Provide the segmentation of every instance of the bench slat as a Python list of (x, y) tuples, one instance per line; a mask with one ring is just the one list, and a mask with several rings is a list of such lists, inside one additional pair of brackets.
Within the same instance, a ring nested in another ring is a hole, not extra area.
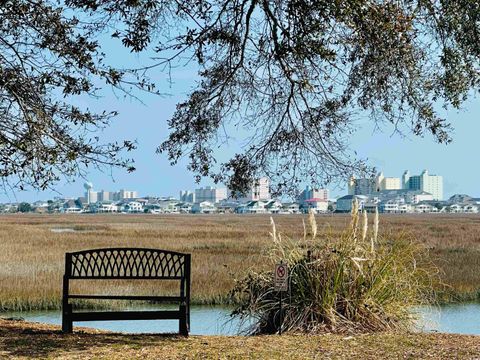
[(74, 313), (70, 314), (72, 321), (92, 321), (115, 320), (164, 320), (171, 320), (180, 319), (181, 315), (180, 311), (175, 311), (169, 310), (167, 311), (133, 311), (115, 312), (111, 311), (103, 312), (82, 312)]
[(185, 301), (186, 299), (179, 296), (145, 296), (123, 295), (97, 295), (69, 294), (67, 298), (76, 299), (98, 299), (121, 300), (146, 300), (162, 302), (176, 302)]
[(181, 280), (183, 276), (123, 276), (119, 275), (111, 276), (96, 276), (90, 275), (92, 276), (68, 275), (69, 279), (74, 280)]

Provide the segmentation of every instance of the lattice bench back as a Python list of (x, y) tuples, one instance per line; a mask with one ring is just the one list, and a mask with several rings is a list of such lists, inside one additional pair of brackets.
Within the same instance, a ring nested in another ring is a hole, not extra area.
[[(191, 255), (182, 253), (156, 249), (134, 248), (105, 248), (80, 251), (66, 254), (65, 259), (65, 274), (63, 280), (63, 295), (62, 328), (64, 332), (71, 332), (73, 327), (72, 321), (150, 319), (179, 319), (180, 333), (188, 335), (189, 328)], [(180, 280), (180, 296), (142, 296), (120, 295), (101, 295), (69, 294), (69, 280), (82, 280), (107, 279)], [(68, 300), (74, 298), (93, 299), (140, 300), (147, 300), (169, 302), (178, 302), (180, 306), (179, 311), (149, 311), (107, 312), (73, 312), (72, 307)]]
[(186, 254), (179, 253), (161, 250), (136, 248), (119, 248), (117, 249), (101, 249), (89, 250), (66, 254), (66, 269), (70, 279), (182, 279), (185, 275), (185, 264)]

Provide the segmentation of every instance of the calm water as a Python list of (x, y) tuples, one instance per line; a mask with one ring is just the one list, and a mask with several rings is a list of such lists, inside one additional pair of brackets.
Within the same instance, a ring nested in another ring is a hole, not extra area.
[[(241, 325), (237, 319), (233, 319), (229, 316), (231, 309), (223, 307), (199, 306), (192, 306), (191, 311), (191, 334), (198, 335), (236, 335), (246, 328), (246, 324)], [(74, 322), (74, 326), (88, 327), (105, 330), (128, 333), (171, 333), (178, 332), (178, 320), (138, 320), (134, 321), (100, 321)], [(58, 325), (61, 324), (61, 311), (30, 311), (28, 312), (16, 312), (0, 313), (0, 317), (21, 317), (28, 321), (39, 322)], [(129, 310), (157, 310), (166, 309), (166, 307), (155, 307), (141, 308), (137, 307)]]
[(420, 316), (419, 322), (421, 325), (421, 329), (425, 331), (436, 331), (446, 333), (454, 333), (463, 334), (480, 335), (480, 304), (476, 303), (469, 303), (465, 304), (446, 305), (439, 307), (422, 307), (415, 310)]
[[(419, 327), (422, 331), (429, 332), (434, 331), (438, 332), (480, 335), (480, 304), (462, 304), (437, 307), (420, 307), (413, 310), (419, 317)], [(196, 306), (191, 308), (191, 333), (197, 335), (235, 335), (245, 329), (245, 325), (241, 326), (238, 320), (230, 318), (230, 309), (222, 307)], [(83, 322), (73, 323), (77, 326), (89, 327), (117, 332), (134, 333), (166, 333), (178, 331), (178, 321), (172, 320), (157, 321), (153, 320), (143, 321), (115, 321), (93, 322)], [(61, 321), (61, 313), (56, 311), (30, 312), (20, 312), (0, 313), (1, 317), (23, 317), (25, 320), (60, 325)], [(149, 310), (159, 309), (152, 307), (142, 309)]]

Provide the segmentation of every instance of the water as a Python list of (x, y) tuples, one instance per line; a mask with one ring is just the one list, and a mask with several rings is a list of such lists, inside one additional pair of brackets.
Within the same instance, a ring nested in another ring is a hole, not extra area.
[(480, 303), (467, 303), (465, 304), (461, 304), (447, 305), (435, 307), (420, 307), (414, 310), (420, 315), (419, 323), (421, 324), (421, 330), (427, 332), (434, 332), (451, 333), (475, 335), (480, 335)]
[(75, 229), (71, 228), (51, 228), (50, 231), (54, 233), (63, 233), (78, 232)]
[[(480, 303), (470, 303), (433, 307), (418, 307), (413, 310), (419, 317), (418, 326), (421, 331), (480, 335)], [(227, 307), (193, 306), (191, 310), (191, 334), (198, 335), (238, 335), (248, 324), (242, 327), (238, 320), (229, 316), (231, 309)], [(74, 327), (79, 326), (126, 333), (169, 333), (178, 332), (178, 321), (172, 320), (141, 320), (137, 321), (119, 321), (75, 322)], [(0, 313), (1, 317), (23, 317), (26, 321), (30, 321), (61, 325), (61, 311), (32, 311), (30, 312), (18, 312)], [(159, 308), (154, 307), (140, 308), (146, 310), (154, 310)]]
[[(249, 324), (241, 324), (238, 319), (229, 317), (231, 309), (226, 307), (214, 306), (192, 306), (191, 311), (191, 334), (196, 335), (239, 335)], [(178, 333), (178, 320), (143, 320), (125, 321), (121, 321), (100, 321), (74, 322), (74, 328), (78, 326), (125, 333)], [(61, 325), (61, 311), (29, 311), (27, 312), (16, 312), (0, 313), (0, 317), (19, 317), (23, 318), (27, 321)], [(137, 307), (125, 310), (157, 310), (166, 309), (166, 307), (152, 307)]]

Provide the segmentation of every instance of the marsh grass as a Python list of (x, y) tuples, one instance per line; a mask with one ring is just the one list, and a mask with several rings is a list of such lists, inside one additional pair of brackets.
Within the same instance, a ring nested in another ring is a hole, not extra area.
[[(358, 205), (354, 203), (351, 220), (346, 230), (339, 234), (318, 233), (317, 223), (312, 213), (308, 216), (309, 232), (299, 239), (291, 239), (280, 235), (272, 218), (272, 245), (266, 255), (266, 262), (270, 263), (271, 269), (263, 271), (252, 271), (237, 283), (231, 295), (240, 303), (232, 314), (244, 319), (256, 319), (249, 332), (254, 334), (277, 333), (281, 326), (285, 331), (315, 333), (326, 332), (370, 332), (388, 330), (409, 329), (412, 324), (411, 306), (432, 302), (433, 284), (438, 271), (425, 257), (421, 247), (402, 234), (378, 237), (379, 216), (375, 214), (372, 232), (368, 231), (368, 218), (366, 213), (359, 215)], [(279, 308), (280, 293), (274, 287), (273, 265), (282, 261), (289, 266), (289, 291), (285, 294), (284, 307)]]
[[(92, 248), (132, 246), (157, 248), (192, 253), (192, 301), (197, 304), (224, 304), (230, 301), (228, 294), (234, 285), (234, 279), (241, 277), (245, 270), (251, 268), (260, 271), (271, 268), (262, 251), (271, 241), (270, 217), (259, 215), (219, 215), (215, 216), (187, 215), (162, 215), (158, 216), (138, 215), (48, 215), (17, 214), (0, 216), (0, 310), (29, 310), (60, 309), (64, 253)], [(477, 299), (480, 284), (480, 216), (455, 214), (445, 215), (382, 215), (378, 238), (394, 238), (399, 234), (413, 239), (414, 243), (428, 249), (428, 255), (441, 270), (441, 279), (450, 287), (435, 289), (444, 301)], [(317, 226), (317, 238), (337, 238), (352, 221), (347, 215), (315, 215)], [(176, 289), (150, 289), (147, 284), (130, 285), (117, 282), (99, 285), (78, 282), (74, 291), (115, 293), (145, 291), (176, 291)], [(301, 216), (273, 215), (273, 219), (285, 238), (302, 239), (306, 233), (311, 238), (309, 220), (305, 218), (305, 233)], [(82, 232), (52, 233), (51, 228), (75, 228)], [(92, 305), (97, 307), (109, 305), (100, 303)], [(369, 234), (374, 229), (370, 225)], [(78, 304), (85, 307), (91, 304)]]

